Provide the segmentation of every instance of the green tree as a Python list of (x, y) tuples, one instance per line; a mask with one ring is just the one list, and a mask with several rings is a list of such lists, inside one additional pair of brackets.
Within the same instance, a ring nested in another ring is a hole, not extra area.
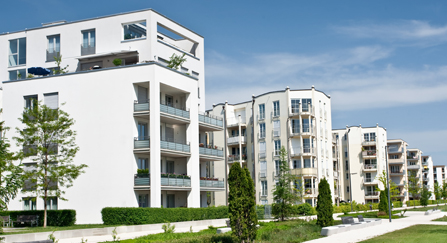
[(319, 194), (318, 193), (316, 212), (317, 210), (317, 225), (321, 226), (322, 227), (332, 226), (334, 222), (333, 215), (333, 209), (331, 192), (329, 183), (327, 182), (326, 178), (322, 178), (324, 179), (321, 179), (318, 186), (318, 190)]
[(173, 54), (168, 62), (168, 63), (167, 67), (178, 70), (178, 69), (183, 63), (187, 61), (186, 57), (185, 59), (185, 54), (184, 54), (181, 56), (174, 53)]
[(420, 203), (424, 207), (428, 205), (429, 198), (430, 198), (432, 193), (425, 187), (424, 186), (421, 192)]
[(62, 56), (58, 51), (54, 57), (56, 64), (57, 67), (53, 70), (54, 74), (63, 74), (68, 73), (68, 69), (69, 65), (66, 66), (62, 68), (61, 65), (62, 60)]
[(421, 187), (419, 179), (417, 176), (417, 171), (408, 171), (408, 182), (406, 186), (407, 191), (412, 195), (413, 199), (413, 204), (415, 208), (415, 199), (418, 199), (421, 192)]
[[(394, 183), (390, 178), (388, 181), (389, 182), (390, 192), (391, 201), (397, 201), (398, 197), (400, 194), (399, 188), (398, 187), (396, 183)], [(380, 181), (384, 188), (387, 188), (387, 178), (386, 172), (384, 169), (381, 174), (376, 176), (376, 178)], [(376, 191), (380, 191), (380, 189), (377, 184), (376, 189)], [(388, 195), (387, 196), (388, 198)]]
[(241, 242), (250, 242), (254, 240), (256, 236), (257, 215), (255, 210), (254, 187), (253, 181), (247, 172), (249, 170), (242, 169), (239, 163), (233, 163), (230, 169), (228, 178), (229, 188), (229, 197), (228, 199), (229, 205), (230, 223), (233, 236)]
[[(298, 191), (302, 191), (301, 180), (298, 180), (297, 175), (292, 175), (289, 164), (287, 160), (287, 153), (285, 147), (281, 147), (280, 152), (280, 166), (278, 174), (278, 180), (273, 190), (273, 199), (275, 203), (272, 206), (272, 213), (278, 221), (283, 221), (289, 217), (294, 213), (292, 206), (292, 204), (297, 202), (302, 200), (300, 196), (303, 194)], [(292, 185), (294, 181), (299, 181), (299, 188), (293, 188)]]
[(24, 125), (23, 129), (16, 128), (17, 132), (20, 136), (14, 137), (18, 146), (23, 146), (20, 155), (23, 158), (30, 158), (35, 164), (27, 167), (24, 173), (25, 183), (30, 187), (25, 192), (44, 199), (44, 227), (47, 227), (47, 205), (49, 197), (56, 197), (61, 200), (68, 200), (62, 196), (65, 194), (64, 188), (72, 187), (74, 181), (80, 174), (84, 173), (84, 168), (88, 166), (84, 164), (77, 165), (73, 164), (73, 159), (79, 150), (75, 142), (76, 132), (71, 129), (74, 121), (66, 112), (60, 109), (52, 109), (33, 100), (33, 107), (25, 109), (20, 120)]
[(438, 205), (439, 205), (439, 201), (437, 201), (442, 199), (442, 186), (437, 183), (439, 182), (435, 182), (434, 187), (434, 193), (437, 204)]
[[(21, 166), (16, 165), (13, 163), (19, 159), (13, 153), (9, 151), (10, 145), (8, 140), (5, 135), (9, 128), (4, 126), (4, 121), (1, 121), (0, 124), (0, 211), (6, 210), (9, 202), (15, 198), (18, 192), (22, 187), (23, 181), (22, 170)], [(3, 112), (0, 108), (0, 114)]]
[(378, 205), (379, 212), (386, 212), (384, 213), (388, 214), (388, 198), (387, 196), (388, 192), (386, 188), (380, 192), (380, 196), (379, 207)]
[(443, 182), (442, 187), (441, 196), (445, 201), (446, 199), (445, 204), (446, 206), (447, 204), (447, 183)]

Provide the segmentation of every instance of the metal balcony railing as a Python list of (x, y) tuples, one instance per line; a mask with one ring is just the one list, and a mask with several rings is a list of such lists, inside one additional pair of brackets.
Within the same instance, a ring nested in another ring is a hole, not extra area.
[(365, 196), (379, 196), (379, 192), (377, 191), (366, 191), (365, 194)]
[(145, 111), (149, 111), (150, 107), (150, 101), (149, 99), (146, 99), (142, 100), (135, 100), (134, 103), (134, 111), (137, 112)]
[(81, 44), (81, 56), (87, 55), (91, 55), (96, 53), (96, 46), (94, 45), (89, 45), (85, 46)]
[(239, 142), (239, 137), (241, 137), (241, 142), (242, 144), (246, 143), (246, 136), (231, 136), (233, 137), (229, 137), (227, 141), (228, 144), (238, 144)]
[(364, 169), (369, 170), (377, 169), (377, 164), (365, 164), (364, 167)]
[(376, 150), (367, 150), (362, 152), (362, 156), (376, 156), (376, 152), (377, 154)]
[(225, 184), (224, 179), (212, 178), (207, 178), (204, 177), (200, 178), (200, 187), (217, 188), (224, 188), (225, 186)]
[(217, 146), (213, 146), (215, 147), (213, 148), (207, 147), (209, 148), (203, 147), (199, 147), (199, 154), (206, 155), (208, 155), (221, 157), (225, 156), (223, 154), (223, 148), (217, 148)]
[(223, 118), (206, 114), (199, 114), (199, 122), (201, 122), (212, 125), (216, 126), (223, 127)]
[(191, 181), (190, 176), (185, 175), (165, 174), (162, 173), (161, 176), (161, 186), (166, 186), (185, 187), (191, 187)]
[(135, 174), (134, 179), (134, 186), (150, 186), (150, 174)]
[(134, 138), (134, 148), (137, 149), (146, 148), (150, 148), (150, 137), (148, 136), (139, 136)]
[(177, 116), (189, 119), (190, 117), (190, 112), (186, 110), (182, 109), (175, 108), (169, 105), (164, 104), (160, 104), (160, 112), (161, 112)]
[(190, 151), (190, 145), (188, 144), (184, 144), (168, 141), (160, 140), (160, 148), (163, 149), (172, 150), (181, 152), (185, 152), (189, 153)]
[[(228, 157), (228, 161), (231, 162), (239, 161), (241, 160), (241, 156), (239, 154), (235, 154), (233, 155), (229, 155)], [(247, 155), (245, 154), (242, 155), (242, 160), (246, 160), (247, 159)]]

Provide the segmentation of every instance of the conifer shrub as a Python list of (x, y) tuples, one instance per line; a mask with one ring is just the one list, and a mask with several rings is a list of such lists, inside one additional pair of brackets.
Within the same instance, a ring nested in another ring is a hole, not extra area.
[(380, 194), (379, 201), (380, 199), (379, 206), (379, 212), (385, 212), (383, 213), (388, 214), (388, 205), (387, 190), (385, 189), (380, 192)]
[(316, 224), (322, 227), (332, 226), (334, 222), (333, 215), (333, 209), (331, 193), (329, 184), (325, 178), (324, 178), (320, 180), (318, 187), (319, 194), (317, 200), (317, 205), (316, 209), (317, 213), (317, 220)]

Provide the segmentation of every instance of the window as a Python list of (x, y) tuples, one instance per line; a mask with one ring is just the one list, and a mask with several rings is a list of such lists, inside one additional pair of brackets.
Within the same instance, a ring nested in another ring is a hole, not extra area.
[(311, 99), (302, 99), (302, 103), (303, 105), (302, 110), (303, 112), (307, 112), (311, 111), (311, 107), (312, 101)]
[(365, 176), (365, 182), (372, 182), (371, 173), (366, 173)]
[(259, 137), (262, 138), (260, 139), (265, 138), (265, 123), (261, 123), (259, 124), (260, 130), (260, 132)]
[(58, 208), (58, 202), (57, 197), (49, 197), (47, 200), (47, 210), (57, 210)]
[(140, 207), (148, 207), (148, 203), (150, 201), (148, 200), (149, 196), (148, 194), (139, 194), (138, 198), (139, 206)]
[(346, 178), (348, 181), (349, 177), (349, 173), (346, 173)]
[(9, 79), (10, 81), (24, 79), (26, 78), (26, 69), (21, 69), (17, 70), (9, 71)]
[(27, 210), (36, 210), (36, 197), (25, 197), (27, 198), (22, 198), (22, 200), (24, 203), (24, 208), (22, 209)]
[(199, 76), (199, 73), (192, 71), (192, 77), (197, 78), (198, 80)]
[(267, 181), (261, 181), (261, 196), (267, 196)]
[(298, 169), (301, 168), (301, 161), (299, 160), (293, 160), (293, 167), (294, 169)]
[(345, 162), (345, 170), (349, 170), (349, 163), (347, 159)]
[(280, 172), (280, 161), (279, 160), (275, 160), (275, 168), (276, 176), (278, 176)]
[(261, 205), (267, 205), (268, 204), (268, 200), (261, 200)]
[(300, 100), (298, 99), (292, 99), (291, 102), (291, 111), (294, 115), (295, 114), (299, 113), (299, 108)]
[(50, 93), (48, 94), (44, 94), (44, 103), (48, 108), (53, 109), (58, 109), (58, 93)]
[(265, 161), (261, 161), (260, 164), (260, 178), (266, 178), (267, 176), (267, 162)]
[(138, 169), (149, 169), (149, 165), (148, 160), (147, 158), (139, 158), (138, 161)]
[(311, 143), (309, 138), (304, 138), (303, 141), (303, 152), (306, 153), (311, 153)]
[(303, 133), (307, 133), (310, 132), (310, 128), (309, 119), (302, 119), (302, 129)]
[(273, 116), (275, 117), (279, 117), (280, 115), (280, 108), (279, 103), (280, 105), (279, 101), (274, 101), (273, 104)]
[(259, 120), (261, 120), (265, 119), (265, 104), (260, 104), (259, 107)]
[(349, 186), (347, 186), (346, 189), (347, 192), (349, 192)]
[(140, 38), (145, 38), (146, 36), (146, 21), (142, 21), (140, 22), (133, 23), (127, 24), (123, 24), (123, 38), (124, 40), (128, 40)]
[(26, 38), (21, 38), (19, 39), (9, 40), (9, 67), (21, 65), (25, 65), (26, 63)]
[(277, 120), (273, 121), (273, 136), (275, 137), (279, 137), (281, 133), (280, 124), (280, 120)]
[(274, 154), (275, 156), (279, 156), (280, 155), (281, 145), (281, 141), (279, 140), (275, 140), (274, 143)]
[(261, 158), (265, 158), (266, 156), (266, 142), (260, 142), (259, 145), (259, 157)]
[(307, 158), (305, 158), (304, 161), (304, 168), (311, 168), (311, 159)]
[(82, 34), (82, 40), (81, 51), (81, 55), (86, 55), (95, 54), (96, 40), (96, 38), (95, 29), (91, 30), (85, 30), (81, 32)]
[(292, 134), (299, 134), (300, 132), (300, 130), (299, 119), (293, 119), (291, 120), (292, 128)]
[(47, 62), (56, 60), (54, 58), (55, 56), (59, 56), (60, 52), (60, 35), (55, 35), (51, 36), (48, 36), (47, 39), (47, 58), (46, 60)]
[(34, 107), (34, 105), (37, 105), (37, 101), (38, 99), (37, 95), (31, 95), (29, 96), (24, 96), (25, 106), (26, 109), (30, 109)]
[(364, 141), (367, 142), (371, 142), (376, 141), (376, 137), (375, 133), (364, 133)]

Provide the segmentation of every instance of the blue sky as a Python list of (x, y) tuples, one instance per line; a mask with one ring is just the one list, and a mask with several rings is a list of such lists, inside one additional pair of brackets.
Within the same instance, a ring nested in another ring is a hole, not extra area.
[(388, 129), (388, 138), (401, 138), (407, 141), (411, 148), (419, 148), (426, 154), (432, 155), (435, 164), (447, 164), (447, 64), (447, 1), (251, 1), (175, 1), (128, 0), (124, 1), (96, 1), (17, 0), (4, 2), (0, 11), (3, 20), (0, 24), (0, 33), (38, 26), (42, 23), (58, 20), (70, 21), (147, 8), (152, 8), (204, 36), (205, 44), (207, 109), (214, 103), (227, 101), (234, 103), (249, 99), (251, 94), (259, 94), (267, 91), (284, 89), (287, 85), (293, 89), (309, 88), (313, 85), (332, 97), (332, 120), (334, 128), (341, 128), (347, 125), (373, 126), (378, 123)]

